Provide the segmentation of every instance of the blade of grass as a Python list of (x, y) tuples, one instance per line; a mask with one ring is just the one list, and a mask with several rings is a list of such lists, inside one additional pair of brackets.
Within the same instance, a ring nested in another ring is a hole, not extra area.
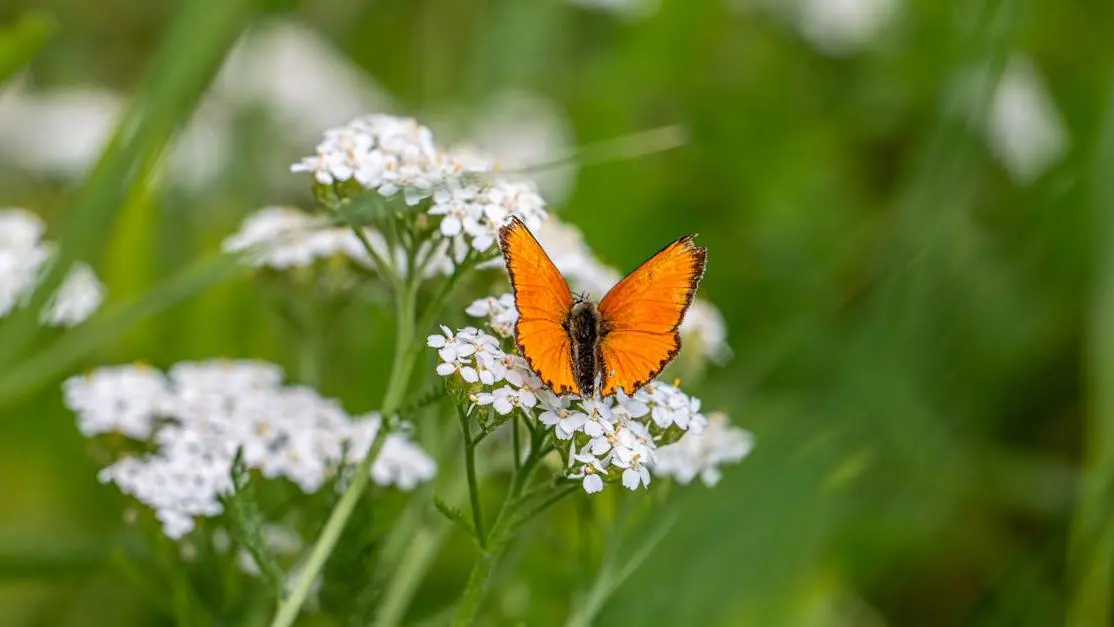
[(10, 364), (34, 342), (40, 330), (37, 322), (38, 312), (61, 283), (75, 261), (95, 257), (106, 241), (118, 208), (148, 185), (159, 157), (179, 126), (187, 119), (220, 66), (224, 57), (250, 19), (255, 0), (193, 0), (182, 9), (152, 62), (147, 75), (129, 109), (120, 121), (112, 139), (76, 197), (63, 224), (58, 255), (28, 305), (12, 315), (0, 327), (0, 364)]
[(1086, 449), (1082, 485), (1073, 523), (1069, 560), (1069, 571), (1072, 581), (1067, 624), (1074, 627), (1111, 624), (1111, 592), (1114, 581), (1114, 509), (1111, 505), (1114, 494), (1114, 180), (1109, 175), (1110, 166), (1114, 163), (1114, 75), (1109, 82), (1108, 97), (1092, 168), (1092, 200), (1094, 207), (1096, 264), (1094, 292), (1089, 314), (1087, 352), (1089, 410), (1083, 440)]
[(235, 256), (220, 255), (216, 257), (199, 260), (136, 299), (110, 309), (62, 336), (48, 347), (20, 363), (19, 367), (0, 370), (0, 407), (4, 407), (23, 395), (33, 391), (47, 381), (63, 372), (98, 347), (127, 331), (137, 322), (184, 300), (208, 287), (248, 270)]
[(56, 28), (56, 22), (51, 16), (36, 12), (26, 12), (15, 25), (0, 32), (0, 86), (27, 64), (43, 47)]

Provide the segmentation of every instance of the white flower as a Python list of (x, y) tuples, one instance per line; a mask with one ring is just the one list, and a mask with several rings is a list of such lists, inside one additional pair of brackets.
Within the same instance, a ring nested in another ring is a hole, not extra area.
[(571, 439), (575, 433), (582, 430), (588, 418), (587, 414), (570, 409), (571, 403), (575, 397), (568, 395), (558, 396), (547, 390), (541, 397), (541, 404), (544, 411), (537, 417), (543, 425), (554, 428), (555, 435), (558, 439), (565, 440)]
[(104, 286), (98, 279), (91, 267), (83, 263), (78, 263), (73, 269), (56, 292), (47, 303), (40, 317), (43, 323), (54, 326), (72, 327), (84, 321), (99, 308), (104, 299)]
[(632, 400), (646, 404), (650, 409), (650, 414), (655, 425), (662, 429), (666, 429), (675, 424), (682, 429), (691, 430), (698, 433), (703, 426), (706, 418), (699, 412), (700, 406), (699, 399), (686, 395), (678, 388), (660, 381), (654, 381), (642, 388), (632, 396)]
[(167, 414), (171, 408), (171, 396), (168, 383), (162, 373), (150, 367), (142, 365), (126, 365), (122, 366), (101, 368), (88, 374), (69, 378), (63, 384), (64, 404), (77, 415), (79, 430), (88, 437), (111, 432), (116, 432), (138, 439), (146, 439), (151, 435), (156, 419)]
[(106, 142), (111, 136), (124, 101), (120, 94), (100, 88), (75, 86), (45, 91), (33, 91), (17, 84), (7, 90), (3, 109), (0, 113), (0, 153), (23, 169), (64, 178), (80, 178), (102, 151)]
[(991, 104), (986, 132), (991, 149), (1016, 181), (1023, 184), (1032, 182), (1062, 157), (1068, 148), (1068, 138), (1059, 112), (1033, 62), (1028, 57), (1018, 57), (1011, 60), (996, 89)]
[(798, 18), (800, 31), (820, 50), (831, 55), (842, 55), (862, 49), (875, 40), (879, 33), (891, 22), (900, 6), (898, 0), (803, 0)]
[(653, 467), (653, 473), (659, 476), (672, 477), (682, 484), (688, 484), (698, 475), (707, 486), (714, 486), (721, 477), (719, 466), (728, 463), (738, 463), (753, 449), (753, 436), (745, 430), (731, 425), (724, 414), (716, 412), (710, 415), (705, 430), (698, 434), (689, 433), (673, 444), (659, 448), (656, 453), (656, 462)]
[(639, 19), (648, 17), (658, 11), (661, 0), (566, 0), (568, 3), (588, 8), (615, 14), (630, 19)]
[(293, 165), (291, 171), (311, 173), (319, 183), (327, 185), (352, 181), (387, 198), (401, 194), (410, 206), (432, 197), (427, 214), (438, 219), (438, 236), (449, 240), (456, 250), (472, 249), (484, 254), (494, 248), (499, 228), (516, 216), (532, 228), (537, 228), (546, 215), (545, 204), (532, 182), (508, 180), (491, 174), (495, 168), (493, 161), (471, 152), (449, 152), (437, 147), (428, 128), (411, 119), (379, 114), (357, 118), (344, 126), (326, 131), (324, 140), (317, 147), (316, 154)]
[(722, 315), (716, 307), (707, 301), (700, 299), (695, 299), (686, 313), (679, 328), (684, 342), (684, 348), (688, 351), (694, 350), (714, 362), (721, 363), (727, 360), (732, 354), (731, 348), (726, 341), (726, 326)]
[(302, 143), (314, 141), (323, 127), (354, 116), (363, 111), (390, 107), (390, 99), (368, 73), (317, 31), (297, 21), (271, 18), (255, 23), (241, 38), (226, 60), (214, 84), (214, 90), (221, 101), (231, 102), (238, 108), (265, 108), (285, 134), (292, 136), (291, 141)]
[(476, 403), (480, 405), (491, 405), (499, 415), (508, 415), (518, 407), (528, 414), (530, 409), (537, 405), (537, 399), (533, 392), (527, 389), (517, 390), (509, 386), (497, 388), (491, 393), (480, 393), (476, 395)]
[[(324, 398), (307, 386), (281, 386), (281, 369), (263, 362), (217, 360), (206, 362), (176, 364), (166, 380), (156, 372), (135, 367), (106, 368), (65, 382), (66, 402), (78, 415), (78, 424), (87, 436), (115, 430), (140, 439), (151, 439), (157, 450), (146, 458), (125, 457), (99, 473), (102, 481), (111, 482), (154, 509), (168, 536), (176, 538), (192, 530), (195, 516), (215, 516), (221, 512), (220, 496), (232, 489), (229, 473), (236, 451), (242, 451), (244, 463), (267, 478), (286, 478), (308, 493), (318, 491), (338, 469), (347, 446), (351, 462), (365, 456), (382, 420), (376, 415), (352, 419), (336, 400)], [(375, 483), (409, 489), (435, 476), (437, 464), (404, 434), (389, 433), (370, 471)]]
[(606, 434), (614, 433), (611, 408), (608, 401), (594, 399), (581, 399), (580, 404), (586, 418), (582, 430), (587, 435), (592, 438), (596, 438)]
[(570, 446), (569, 460), (570, 468), (567, 477), (582, 479), (582, 486), (586, 493), (593, 494), (602, 491), (604, 484), (602, 475), (606, 474), (605, 468), (602, 462), (586, 448), (578, 453)]
[[(303, 541), (299, 534), (288, 526), (271, 523), (265, 523), (260, 530), (260, 537), (264, 546), (273, 554), (281, 556), (287, 556), (296, 555), (303, 547)], [(256, 576), (260, 575), (259, 567), (250, 553), (245, 549), (241, 548), (236, 554), (236, 562), (241, 571), (247, 574)]]
[(466, 313), (471, 316), (481, 318), (486, 318), (486, 324), (498, 337), (509, 338), (514, 335), (514, 327), (518, 317), (513, 294), (506, 293), (498, 296), (491, 296), (474, 301), (466, 309)]
[[(330, 227), (321, 220), (297, 209), (286, 207), (267, 207), (256, 212), (245, 219), (239, 231), (225, 239), (222, 247), (226, 252), (245, 253), (249, 263), (256, 267), (267, 267), (279, 270), (310, 266), (317, 260), (339, 255), (348, 257), (366, 267), (372, 267), (372, 261), (360, 240), (349, 228)], [(382, 235), (372, 229), (365, 229), (364, 233), (374, 250), (387, 261), (397, 263), (399, 254), (391, 254)]]
[[(467, 327), (454, 333), (446, 327), (442, 327), (444, 335), (432, 335), (427, 338), (427, 345), (437, 349), (441, 361), (435, 369), (439, 376), (459, 376), (468, 383), (480, 382), (486, 385), (492, 385), (508, 377), (507, 356), (500, 347), (498, 339), (480, 331), (473, 327)], [(520, 375), (511, 375), (517, 379)]]
[(41, 270), (48, 261), (50, 253), (46, 248), (39, 247), (24, 251), (8, 250), (0, 249), (0, 317), (4, 317), (14, 309), (22, 304), (33, 291), (38, 282)]
[(22, 303), (33, 291), (39, 279), (40, 273), (50, 257), (50, 250), (39, 241), (46, 226), (38, 216), (23, 209), (16, 208), (0, 209), (0, 317), (5, 316)]
[[(387, 435), (379, 454), (371, 467), (371, 478), (379, 486), (394, 486), (407, 491), (412, 490), (422, 483), (429, 481), (437, 474), (437, 464), (425, 451), (409, 440), (405, 428)], [(348, 456), (348, 462), (356, 464), (363, 460), (367, 453), (382, 424), (382, 417), (377, 412), (353, 418), (349, 439), (351, 446)]]
[(20, 208), (0, 209), (0, 250), (18, 252), (28, 252), (38, 247), (41, 237), (45, 230), (45, 224), (36, 214)]

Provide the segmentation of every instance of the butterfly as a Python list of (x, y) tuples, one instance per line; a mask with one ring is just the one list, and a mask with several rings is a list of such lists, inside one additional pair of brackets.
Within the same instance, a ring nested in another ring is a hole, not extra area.
[(519, 314), (515, 327), (515, 342), (531, 368), (555, 394), (575, 393), (587, 399), (598, 390), (602, 398), (621, 390), (630, 395), (657, 376), (680, 350), (681, 342), (678, 328), (700, 282), (706, 266), (706, 249), (695, 245), (691, 234), (673, 241), (610, 289), (597, 305), (583, 296), (574, 296), (562, 275), (528, 228), (516, 218), (500, 229), (499, 238)]

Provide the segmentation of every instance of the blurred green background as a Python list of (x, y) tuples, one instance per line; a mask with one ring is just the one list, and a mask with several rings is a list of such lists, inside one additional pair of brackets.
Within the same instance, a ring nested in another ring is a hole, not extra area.
[[(756, 435), (757, 449), (715, 488), (688, 487), (679, 525), (605, 606), (599, 625), (1016, 625), (1106, 625), (1111, 586), (1111, 484), (1114, 468), (1114, 299), (1114, 3), (1082, 0), (673, 0), (599, 3), (550, 0), (77, 2), (13, 0), (1, 6), (0, 72), (10, 73), (0, 96), (0, 205), (29, 207), (49, 222), (48, 237), (96, 266), (112, 304), (126, 303), (200, 258), (211, 257), (244, 216), (267, 204), (313, 205), (309, 186), (287, 166), (312, 149), (323, 129), (373, 109), (416, 116), (445, 141), (472, 138), (539, 162), (587, 145), (659, 127), (681, 129), (688, 141), (678, 149), (552, 171), (539, 177), (557, 215), (579, 227), (602, 260), (629, 270), (661, 243), (694, 230), (711, 253), (701, 294), (721, 309), (735, 355), (689, 389)], [(9, 317), (0, 328), (0, 374), (27, 376), (0, 408), (0, 625), (149, 625), (169, 621), (120, 575), (108, 549), (130, 538), (121, 516), (126, 499), (94, 479), (98, 466), (60, 400), (60, 380), (95, 365), (142, 360), (163, 368), (180, 360), (225, 356), (274, 359), (298, 379), (297, 351), (247, 272), (192, 286), (128, 328), (85, 332), (87, 345), (28, 362), (62, 336), (56, 331), (29, 333)], [(339, 318), (321, 388), (358, 412), (373, 407), (382, 393), (393, 330), (384, 314), (365, 307)], [(524, 560), (496, 584), (490, 605), (531, 625), (561, 624), (571, 583), (562, 564)], [(419, 592), (413, 615), (456, 597), (472, 555), (451, 550)], [(99, 167), (92, 165), (119, 115), (142, 122)]]

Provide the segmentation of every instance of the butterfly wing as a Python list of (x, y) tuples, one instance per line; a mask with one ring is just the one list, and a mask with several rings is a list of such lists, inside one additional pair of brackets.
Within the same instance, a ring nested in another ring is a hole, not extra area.
[(695, 246), (691, 234), (674, 241), (652, 257), (614, 286), (605, 296), (598, 307), (601, 319), (600, 355), (604, 364), (600, 389), (603, 396), (614, 394), (620, 387), (629, 395), (659, 374), (680, 349), (680, 336), (678, 328), (692, 300), (706, 265), (706, 249)]
[(516, 218), (500, 229), (500, 244), (505, 258), (519, 316), (515, 328), (516, 344), (534, 372), (555, 392), (560, 394), (577, 391), (571, 360), (570, 337), (564, 327), (573, 304), (573, 297), (565, 280), (538, 242), (523, 223)]

